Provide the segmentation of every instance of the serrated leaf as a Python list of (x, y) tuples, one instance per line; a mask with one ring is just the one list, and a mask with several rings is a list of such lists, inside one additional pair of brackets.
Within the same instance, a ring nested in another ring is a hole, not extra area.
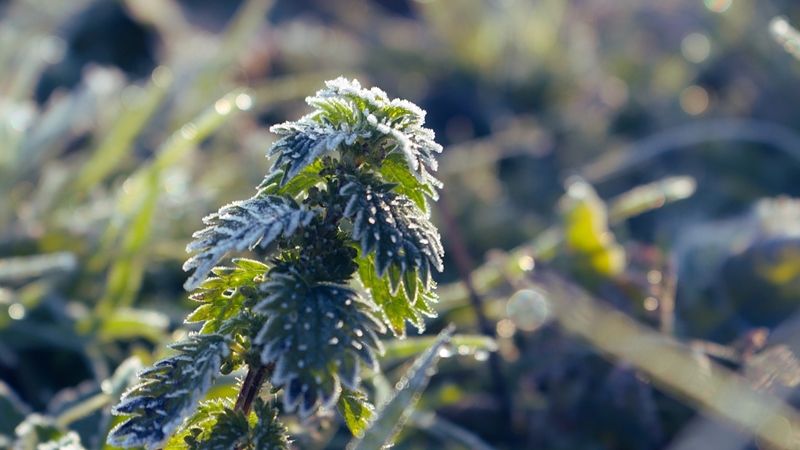
[[(412, 303), (404, 290), (393, 294), (388, 280), (378, 277), (374, 264), (374, 256), (370, 255), (359, 260), (359, 276), (362, 284), (369, 293), (373, 301), (378, 305), (384, 322), (398, 339), (406, 338), (406, 321), (414, 325), (421, 334), (425, 329), (424, 317), (436, 317), (436, 313), (431, 304), (435, 303), (438, 299), (435, 293), (424, 289), (424, 284), (420, 282), (416, 283), (416, 301)], [(431, 290), (436, 286), (430, 285)]]
[(376, 420), (372, 422), (363, 436), (354, 438), (347, 447), (355, 450), (359, 449), (366, 450), (380, 449), (391, 445), (394, 438), (401, 430), (413, 410), (416, 403), (435, 371), (442, 349), (450, 345), (450, 340), (455, 328), (452, 324), (440, 333), (435, 343), (419, 356), (398, 383), (399, 389), (395, 389), (389, 396), (383, 405), (379, 407)]
[(224, 408), (215, 414), (215, 419), (201, 435), (196, 438), (189, 436), (185, 437), (186, 448), (190, 450), (234, 450), (245, 448), (245, 445), (249, 438), (250, 427), (247, 418), (242, 412)]
[(358, 436), (363, 434), (370, 422), (375, 416), (375, 409), (373, 405), (369, 403), (366, 395), (361, 391), (344, 388), (337, 403), (337, 408), (344, 419), (346, 424), (353, 435)]
[(284, 172), (279, 185), (284, 186), (324, 153), (328, 151), (336, 150), (340, 144), (352, 145), (360, 134), (351, 130), (335, 128), (329, 124), (320, 124), (307, 115), (296, 122), (291, 122), (271, 127), (271, 132), (284, 136), (273, 144), (269, 152), (269, 156), (277, 155), (270, 172), (280, 170)]
[(228, 399), (215, 399), (215, 400), (200, 402), (195, 412), (184, 421), (177, 430), (170, 438), (164, 446), (164, 450), (181, 450), (187, 448), (186, 437), (198, 436), (204, 431), (209, 430), (215, 421), (218, 414), (222, 412), (225, 408), (233, 408), (233, 402)]
[(183, 284), (186, 291), (195, 289), (227, 252), (233, 250), (240, 251), (260, 245), (263, 249), (281, 235), (288, 238), (301, 226), (307, 226), (314, 216), (314, 211), (306, 210), (292, 199), (280, 196), (266, 196), (232, 203), (221, 208), (217, 213), (208, 216), (202, 220), (208, 227), (193, 234), (194, 241), (187, 245), (187, 252), (201, 251), (183, 264), (184, 271), (196, 268), (195, 273)]
[(205, 322), (200, 333), (219, 333), (225, 321), (236, 316), (242, 310), (245, 297), (242, 293), (243, 289), (249, 288), (254, 293), (268, 267), (264, 263), (247, 259), (234, 259), (233, 262), (237, 267), (217, 268), (213, 270), (219, 276), (205, 280), (200, 286), (200, 291), (191, 295), (190, 299), (203, 303), (186, 318), (187, 323)]
[(179, 431), (173, 436), (165, 447), (165, 450), (191, 449), (198, 450), (289, 450), (288, 431), (277, 418), (277, 409), (260, 398), (256, 398), (252, 411), (248, 418), (241, 412), (234, 411), (232, 402), (225, 400), (202, 403), (196, 413), (186, 421)]
[(382, 354), (382, 345), (375, 332), (385, 332), (385, 327), (369, 313), (376, 307), (361, 297), (357, 292), (343, 285), (324, 283), (309, 285), (298, 276), (279, 273), (260, 288), (268, 295), (254, 310), (270, 318), (255, 339), (255, 344), (263, 346), (261, 354), (263, 363), (275, 362), (272, 385), (283, 386), (285, 408), (291, 411), (299, 407), (301, 417), (307, 417), (321, 407), (329, 409), (337, 402), (342, 385), (354, 390), (358, 388), (360, 367), (362, 362), (373, 370), (379, 370), (375, 353)]
[(283, 186), (281, 182), (284, 178), (284, 170), (275, 170), (266, 176), (263, 182), (258, 186), (259, 196), (268, 195), (281, 195), (288, 194), (295, 198), (301, 193), (307, 192), (309, 188), (313, 187), (323, 181), (320, 173), (323, 169), (323, 165), (321, 160), (318, 159), (303, 169)]
[(257, 397), (254, 405), (253, 410), (257, 418), (257, 423), (251, 429), (251, 433), (252, 450), (289, 450), (288, 430), (278, 419), (278, 411), (273, 405)]
[(420, 182), (410, 170), (403, 155), (396, 153), (388, 155), (383, 161), (380, 172), (387, 181), (398, 184), (393, 191), (410, 199), (423, 211), (429, 214), (429, 206), (425, 197), (426, 195), (433, 200), (438, 200), (439, 196), (436, 189), (442, 186), (441, 182), (431, 176), (426, 183)]
[(392, 265), (400, 271), (389, 274), (397, 279), (392, 283), (392, 292), (396, 292), (400, 280), (407, 271), (417, 272), (427, 291), (430, 285), (432, 268), (440, 272), (443, 268), (442, 260), (444, 252), (439, 233), (423, 212), (407, 197), (391, 192), (377, 190), (369, 185), (364, 185), (357, 182), (351, 182), (342, 188), (341, 193), (349, 198), (343, 215), (353, 221), (353, 238), (360, 243), (362, 256), (374, 252), (375, 257), (374, 261), (378, 275), (382, 277)]
[(394, 144), (393, 151), (403, 155), (416, 179), (423, 184), (430, 184), (432, 176), (428, 172), (437, 170), (438, 164), (434, 154), (442, 152), (442, 147), (435, 142), (433, 131), (424, 127), (425, 112), (416, 105), (406, 100), (396, 99), (390, 100), (385, 92), (377, 88), (363, 89), (357, 80), (348, 80), (341, 77), (326, 83), (327, 89), (317, 92), (316, 96), (307, 98), (306, 102), (320, 110), (313, 118), (323, 123), (339, 123), (347, 120), (350, 129), (361, 130), (362, 135), (376, 140), (389, 138)]
[(199, 401), (205, 396), (219, 372), (223, 360), (230, 352), (226, 337), (216, 334), (190, 335), (187, 340), (171, 345), (179, 353), (158, 362), (152, 367), (141, 372), (138, 377), (143, 381), (124, 393), (119, 404), (112, 409), (113, 415), (134, 415), (117, 426), (110, 432), (107, 440), (109, 444), (128, 448), (138, 446), (143, 446), (149, 449), (156, 448), (174, 432), (185, 418), (193, 413)]

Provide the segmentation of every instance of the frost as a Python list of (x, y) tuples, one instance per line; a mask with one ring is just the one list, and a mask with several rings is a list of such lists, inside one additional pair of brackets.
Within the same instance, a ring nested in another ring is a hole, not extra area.
[(194, 290), (229, 250), (242, 251), (260, 244), (264, 248), (282, 234), (286, 237), (291, 236), (299, 226), (307, 226), (315, 215), (314, 211), (305, 210), (292, 199), (279, 196), (266, 196), (262, 198), (257, 197), (232, 203), (221, 208), (217, 213), (208, 216), (202, 220), (208, 227), (193, 234), (194, 241), (187, 245), (187, 252), (201, 251), (183, 264), (184, 271), (196, 268), (195, 273), (183, 284), (186, 290)]
[[(284, 385), (284, 402), (288, 410), (299, 408), (300, 416), (307, 417), (320, 407), (331, 408), (337, 400), (342, 385), (357, 390), (360, 361), (374, 370), (379, 370), (375, 353), (383, 353), (383, 347), (375, 332), (384, 332), (386, 328), (369, 312), (376, 307), (347, 286), (322, 283), (310, 286), (294, 275), (277, 275), (269, 282), (264, 284), (260, 289), (268, 295), (256, 308), (257, 312), (267, 315), (269, 319), (254, 341), (262, 347), (262, 362), (276, 361), (272, 382), (276, 386)], [(304, 324), (286, 330), (284, 326), (293, 314), (298, 316), (297, 322)], [(342, 365), (334, 369), (333, 360), (345, 361)], [(289, 308), (279, 308), (280, 303), (290, 303)]]
[(157, 362), (153, 367), (144, 370), (138, 375), (143, 381), (123, 394), (120, 402), (112, 410), (113, 415), (134, 415), (118, 425), (109, 434), (107, 444), (124, 447), (143, 446), (150, 449), (159, 447), (178, 427), (185, 418), (193, 413), (198, 402), (205, 396), (219, 372), (223, 359), (229, 355), (229, 348), (225, 338), (220, 335), (190, 335), (188, 340), (170, 346), (181, 353)]

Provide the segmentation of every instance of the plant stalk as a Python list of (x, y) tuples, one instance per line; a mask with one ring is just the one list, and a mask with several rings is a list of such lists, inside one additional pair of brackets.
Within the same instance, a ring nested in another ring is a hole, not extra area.
[(234, 411), (243, 412), (245, 416), (248, 416), (252, 408), (252, 403), (258, 395), (264, 383), (271, 375), (274, 370), (275, 362), (271, 362), (266, 365), (259, 365), (255, 370), (251, 367), (249, 368), (246, 376), (243, 382), (242, 388), (239, 393), (234, 407)]

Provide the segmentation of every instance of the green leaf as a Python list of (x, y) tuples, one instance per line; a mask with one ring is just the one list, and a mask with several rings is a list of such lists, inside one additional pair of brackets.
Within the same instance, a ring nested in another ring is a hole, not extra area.
[(274, 172), (280, 169), (284, 172), (280, 182), (280, 186), (285, 186), (306, 168), (316, 161), (324, 152), (336, 150), (341, 144), (352, 145), (360, 135), (360, 133), (346, 129), (335, 128), (329, 124), (321, 124), (314, 120), (309, 115), (296, 122), (291, 122), (273, 126), (269, 129), (274, 133), (284, 136), (272, 145), (268, 156), (277, 156), (270, 171)]
[(269, 266), (257, 261), (246, 259), (234, 259), (233, 262), (237, 267), (216, 268), (212, 271), (219, 277), (209, 278), (200, 285), (200, 291), (191, 295), (190, 299), (203, 303), (185, 319), (187, 323), (205, 322), (200, 333), (218, 333), (224, 325), (225, 321), (234, 317), (242, 310), (244, 301), (246, 297), (242, 292), (254, 294)]
[[(427, 348), (434, 344), (437, 338), (434, 336), (423, 336), (421, 337), (411, 337), (403, 340), (395, 339), (385, 344), (386, 351), (381, 360), (384, 364), (391, 363), (407, 359), (422, 352)], [(459, 334), (452, 336), (451, 341), (452, 345), (455, 349), (457, 354), (462, 355), (485, 355), (498, 349), (497, 343), (493, 338), (483, 335), (470, 335)]]
[(354, 438), (347, 447), (356, 450), (367, 450), (380, 449), (390, 445), (395, 436), (401, 431), (421, 394), (427, 386), (431, 376), (435, 373), (435, 368), (443, 349), (450, 345), (451, 337), (455, 329), (452, 324), (440, 333), (435, 343), (419, 356), (398, 383), (399, 389), (395, 389), (378, 411), (376, 420), (372, 422), (363, 436)]
[(184, 438), (186, 444), (186, 448), (190, 450), (233, 450), (246, 448), (244, 444), (248, 441), (250, 429), (247, 417), (241, 412), (226, 408), (220, 411), (215, 414), (215, 421), (205, 430), (198, 436), (191, 435)]
[(258, 397), (248, 418), (243, 413), (234, 411), (232, 402), (227, 400), (207, 402), (200, 405), (196, 413), (186, 421), (179, 431), (172, 437), (164, 448), (168, 450), (188, 449), (197, 450), (220, 450), (224, 449), (251, 450), (289, 450), (288, 431), (277, 419), (277, 409)]
[(402, 155), (398, 153), (393, 153), (386, 156), (379, 171), (388, 182), (397, 184), (393, 191), (410, 199), (416, 204), (419, 209), (427, 213), (430, 212), (428, 203), (425, 197), (426, 195), (435, 201), (439, 198), (436, 188), (441, 188), (441, 183), (432, 176), (427, 184), (419, 181), (409, 169), (407, 163)]
[(308, 189), (324, 181), (320, 173), (324, 168), (321, 160), (317, 159), (302, 170), (290, 180), (282, 186), (281, 181), (284, 177), (284, 170), (276, 170), (267, 175), (262, 183), (258, 186), (259, 196), (270, 195), (282, 195), (287, 194), (296, 199), (300, 194), (308, 191)]
[(271, 403), (265, 402), (262, 398), (257, 398), (253, 408), (254, 413), (257, 418), (257, 422), (251, 429), (251, 450), (289, 450), (288, 430), (278, 419), (278, 410)]
[(181, 450), (187, 447), (186, 439), (199, 436), (203, 432), (209, 430), (216, 420), (218, 415), (227, 408), (233, 408), (233, 402), (229, 399), (216, 399), (209, 401), (201, 402), (193, 414), (187, 418), (170, 438), (164, 446), (164, 450)]
[(316, 213), (305, 209), (292, 199), (280, 196), (267, 196), (262, 198), (253, 198), (243, 201), (234, 202), (221, 208), (218, 212), (205, 217), (203, 221), (208, 227), (193, 234), (194, 241), (185, 247), (187, 252), (201, 251), (183, 264), (185, 272), (195, 267), (197, 269), (184, 285), (185, 290), (191, 290), (197, 287), (206, 276), (229, 250), (242, 251), (259, 245), (264, 248), (280, 236), (289, 237), (301, 226), (307, 226)]
[(373, 405), (368, 402), (366, 394), (358, 390), (351, 390), (344, 388), (337, 404), (337, 408), (344, 419), (351, 432), (354, 436), (362, 435), (369, 425), (370, 420), (374, 419), (375, 415), (375, 409)]
[(438, 231), (428, 219), (425, 213), (421, 210), (407, 197), (391, 192), (380, 191), (370, 186), (351, 181), (341, 189), (341, 194), (348, 197), (348, 202), (343, 215), (353, 221), (353, 239), (360, 243), (362, 256), (374, 252), (376, 269), (379, 276), (384, 276), (391, 265), (400, 271), (389, 275), (395, 277), (392, 284), (392, 293), (396, 292), (399, 285), (399, 281), (407, 271), (418, 272), (426, 291), (430, 288), (432, 267), (438, 271), (443, 271), (443, 257), (444, 251)]
[(108, 437), (108, 444), (122, 447), (143, 446), (150, 448), (158, 447), (177, 429), (185, 418), (193, 413), (199, 401), (205, 396), (218, 374), (223, 361), (230, 353), (227, 340), (224, 336), (213, 334), (196, 334), (189, 336), (188, 340), (171, 345), (178, 353), (157, 363), (139, 374), (142, 382), (124, 393), (119, 404), (112, 409), (113, 415), (134, 415), (112, 429)]
[(114, 310), (108, 318), (103, 322), (98, 334), (98, 338), (103, 342), (107, 342), (115, 340), (129, 340), (137, 338), (143, 338), (148, 340), (153, 343), (160, 343), (164, 339), (166, 331), (169, 326), (169, 317), (161, 312), (144, 310), (131, 308), (119, 308)]
[(284, 387), (284, 403), (288, 411), (298, 408), (301, 417), (307, 417), (321, 407), (329, 409), (337, 402), (342, 385), (352, 390), (358, 389), (360, 366), (362, 362), (376, 372), (378, 368), (375, 353), (383, 354), (382, 345), (375, 332), (385, 332), (385, 327), (369, 313), (376, 307), (347, 286), (329, 283), (308, 284), (301, 278), (292, 274), (275, 273), (272, 280), (260, 288), (268, 295), (254, 310), (270, 318), (255, 339), (255, 345), (262, 345), (261, 358), (263, 363), (276, 362), (271, 384)]
[[(409, 322), (417, 328), (420, 334), (425, 330), (424, 316), (431, 317), (436, 317), (436, 312), (431, 305), (437, 301), (436, 293), (425, 290), (423, 283), (416, 283), (416, 302), (412, 302), (407, 295), (405, 290), (397, 291), (393, 294), (388, 280), (378, 277), (374, 264), (374, 255), (370, 255), (359, 260), (359, 276), (362, 284), (368, 292), (375, 303), (379, 307), (384, 322), (392, 331), (395, 336), (401, 339), (406, 336), (406, 330), (405, 321)], [(431, 290), (436, 286), (432, 283)]]
[(340, 78), (326, 82), (326, 88), (306, 100), (309, 105), (316, 107), (319, 111), (309, 117), (323, 124), (335, 126), (341, 124), (352, 130), (358, 131), (362, 137), (377, 141), (388, 139), (393, 142), (393, 151), (402, 155), (406, 160), (414, 176), (423, 184), (432, 184), (430, 172), (437, 170), (438, 165), (434, 154), (442, 152), (442, 147), (434, 141), (434, 134), (432, 130), (423, 127), (425, 112), (416, 105), (405, 100), (396, 99), (390, 100), (385, 92), (377, 88), (363, 89), (358, 81)]

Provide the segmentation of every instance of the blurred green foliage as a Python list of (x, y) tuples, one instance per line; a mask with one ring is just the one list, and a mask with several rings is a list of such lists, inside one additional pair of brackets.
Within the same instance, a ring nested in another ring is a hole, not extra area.
[[(487, 363), (473, 342), (455, 346), (455, 357), (444, 360), (400, 437), (397, 448), (512, 448), (607, 449), (698, 448), (754, 445), (750, 435), (696, 414), (701, 404), (617, 355), (566, 333), (522, 279), (545, 264), (638, 321), (671, 336), (704, 367), (728, 366), (756, 389), (796, 403), (796, 339), (798, 211), (793, 198), (798, 196), (800, 62), (793, 57), (800, 5), (788, 0), (573, 1), (559, 0), (313, 0), (186, 1), (0, 0), (0, 448), (40, 432), (68, 442), (76, 432), (85, 448), (101, 448), (112, 422), (107, 410), (138, 368), (168, 355), (165, 344), (182, 339), (193, 326), (182, 321), (194, 305), (182, 290), (184, 247), (203, 216), (234, 199), (248, 197), (271, 163), (262, 157), (274, 139), (267, 127), (308, 112), (301, 99), (337, 75), (352, 76), (421, 105), (445, 150), (440, 165), (445, 207), (432, 212), (435, 223), (456, 223), (442, 229), (449, 255), (440, 284), (439, 318), (427, 326), (434, 333), (453, 321), (463, 333), (483, 333), (451, 247), (456, 240), (479, 265), (470, 278), (499, 346)], [(342, 448), (351, 436), (333, 415), (319, 419), (309, 432), (296, 434), (296, 448)], [(387, 354), (386, 373), (368, 381), (376, 394), (386, 396), (408, 365), (409, 352), (398, 347)], [(233, 376), (220, 378), (210, 396), (230, 396), (236, 383)], [(590, 195), (570, 195), (578, 173)], [(659, 180), (685, 176), (677, 194)]]

